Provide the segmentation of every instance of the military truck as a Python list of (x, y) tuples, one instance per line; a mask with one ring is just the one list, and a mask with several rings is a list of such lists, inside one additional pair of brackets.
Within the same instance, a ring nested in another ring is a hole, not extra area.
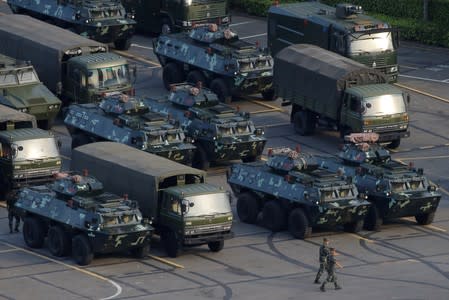
[(409, 120), (407, 109), (410, 97), (399, 89), (387, 83), (384, 75), (377, 71), (338, 54), (309, 44), (296, 44), (283, 49), (275, 56), (274, 77), (274, 85), (277, 96), (283, 98), (285, 105), (292, 104), (290, 120), (299, 134), (304, 135), (313, 134), (317, 124), (322, 125), (339, 130), (342, 138), (347, 134), (353, 132), (376, 132), (380, 135), (379, 142), (388, 143), (390, 148), (397, 148), (400, 144), (401, 138), (409, 136), (408, 126)]
[(272, 78), (273, 58), (262, 49), (252, 44), (239, 39), (237, 34), (228, 28), (214, 24), (207, 24), (195, 27), (191, 31), (167, 35), (162, 35), (157, 39), (153, 40), (153, 50), (163, 68), (163, 83), (168, 90), (171, 84), (178, 83), (185, 81), (195, 84), (202, 82), (204, 86), (208, 87), (215, 93), (222, 102), (230, 102), (232, 94), (250, 94), (261, 93), (266, 100), (273, 100)]
[(359, 232), (363, 226), (363, 222), (370, 205), (368, 201), (359, 195), (356, 187), (349, 178), (344, 178), (338, 173), (320, 168), (315, 157), (309, 154), (299, 152), (288, 148), (270, 149), (267, 162), (261, 162), (241, 164), (234, 164), (227, 174), (227, 180), (237, 198), (237, 213), (242, 222), (252, 224), (257, 222), (259, 213), (262, 212), (262, 224), (274, 232), (279, 231), (287, 227), (292, 236), (298, 239), (308, 238), (312, 232), (312, 227), (325, 226), (334, 228), (342, 224), (345, 230), (351, 232)]
[(103, 95), (114, 92), (132, 93), (133, 89), (132, 84), (135, 77), (135, 72), (131, 72), (127, 60), (114, 53), (109, 53), (107, 45), (88, 39), (68, 31), (25, 15), (2, 15), (0, 19), (0, 52), (17, 59), (30, 61), (35, 68), (44, 84), (66, 104), (71, 102), (86, 103), (99, 101)]
[(93, 142), (104, 141), (113, 141), (125, 144), (138, 149), (159, 155), (167, 158), (191, 166), (196, 147), (192, 144), (192, 140), (186, 137), (182, 128), (176, 123), (160, 113), (151, 112), (147, 106), (140, 100), (121, 94), (108, 96), (98, 104), (72, 104), (67, 108), (64, 121), (72, 137), (72, 149), (81, 145)]
[(39, 78), (34, 68), (29, 62), (19, 61), (5, 55), (0, 54), (0, 104), (2, 104), (22, 112), (31, 114), (35, 116), (40, 127), (44, 129), (48, 129), (52, 126), (53, 122), (61, 107), (61, 101), (53, 94), (52, 94), (44, 84), (40, 82)]
[[(207, 244), (211, 252), (217, 252), (223, 249), (225, 239), (231, 238), (233, 234), (231, 230), (233, 218), (230, 203), (230, 194), (223, 189), (212, 185), (205, 182), (206, 172), (186, 166), (146, 152), (122, 144), (110, 142), (99, 142), (75, 148), (72, 152), (71, 166), (76, 170), (87, 168), (102, 181), (106, 189), (116, 193), (126, 191), (129, 197), (138, 201), (143, 217), (150, 219), (155, 229), (155, 233), (159, 234), (169, 257), (176, 257), (183, 246), (189, 246)], [(112, 172), (121, 176), (110, 176)]]
[(122, 197), (103, 191), (103, 184), (94, 177), (84, 174), (57, 173), (55, 181), (51, 184), (28, 187), (21, 189), (15, 203), (15, 209), (24, 220), (23, 235), (25, 243), (32, 248), (42, 248), (46, 239), (48, 248), (51, 254), (57, 257), (67, 256), (71, 251), (74, 259), (79, 265), (87, 265), (91, 263), (95, 253), (106, 253), (124, 251), (129, 251), (140, 259), (148, 255), (153, 228), (148, 221), (143, 219), (138, 207), (137, 202), (129, 200), (126, 195)]
[(388, 82), (396, 82), (398, 74), (397, 51), (399, 44), (399, 31), (386, 23), (364, 14), (362, 7), (346, 3), (337, 4), (335, 8), (316, 1), (308, 2), (279, 4), (269, 7), (267, 22), (268, 47), (274, 57), (280, 50), (290, 45), (302, 43), (313, 44), (352, 59), (369, 67), (375, 68), (385, 74)]
[(320, 166), (331, 171), (336, 171), (353, 178), (360, 193), (364, 193), (372, 204), (365, 219), (365, 228), (369, 230), (379, 230), (384, 220), (389, 219), (414, 216), (419, 225), (428, 225), (433, 221), (441, 196), (437, 186), (431, 183), (425, 175), (422, 168), (418, 169), (391, 158), (389, 151), (377, 143), (378, 137), (377, 133), (367, 133), (363, 134), (352, 134), (345, 137), (346, 142), (337, 157), (318, 157)]
[(61, 170), (61, 158), (59, 153), (58, 144), (54, 136), (51, 132), (37, 128), (35, 116), (23, 113), (0, 104), (0, 200), (6, 200), (6, 198), (13, 196), (19, 188), (32, 184), (42, 184), (52, 180), (52, 174)]
[(31, 16), (69, 30), (84, 37), (104, 43), (114, 43), (116, 49), (121, 50), (128, 50), (131, 44), (131, 38), (134, 32), (135, 23), (133, 14), (127, 13), (119, 0), (108, 0), (104, 1), (92, 0), (42, 0), (38, 1), (18, 0), (6, 0), (13, 13), (30, 15)]
[(137, 22), (136, 29), (143, 32), (161, 33), (165, 34), (187, 30), (198, 24), (207, 23), (226, 24), (230, 23), (230, 17), (228, 8), (228, 4), (226, 0), (153, 0), (149, 1), (141, 0), (121, 0), (127, 11), (135, 13), (135, 18)]
[(189, 84), (172, 85), (172, 89), (167, 97), (158, 99), (144, 98), (143, 102), (153, 111), (165, 114), (180, 124), (187, 136), (193, 140), (197, 148), (193, 161), (193, 166), (202, 169), (208, 169), (211, 162), (224, 162), (237, 159), (241, 159), (246, 162), (255, 161), (260, 157), (264, 148), (266, 141), (263, 128), (256, 128), (250, 118), (249, 113), (241, 112), (228, 105), (219, 102), (217, 95), (206, 88), (196, 87)]

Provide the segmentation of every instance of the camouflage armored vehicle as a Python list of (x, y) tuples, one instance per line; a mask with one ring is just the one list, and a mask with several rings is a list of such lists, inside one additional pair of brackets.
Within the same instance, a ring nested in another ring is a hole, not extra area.
[(45, 129), (49, 129), (53, 123), (56, 116), (60, 110), (61, 102), (54, 94), (52, 94), (44, 84), (40, 82), (39, 78), (33, 66), (28, 62), (18, 61), (10, 57), (0, 54), (0, 104), (6, 105), (19, 111), (33, 115), (36, 117), (39, 127)]
[(256, 128), (250, 118), (249, 113), (240, 112), (228, 105), (221, 103), (213, 92), (206, 88), (197, 88), (187, 84), (174, 85), (167, 98), (159, 99), (143, 99), (144, 103), (149, 106), (151, 110), (168, 115), (179, 123), (184, 130), (187, 136), (193, 140), (197, 148), (193, 163), (194, 168), (208, 169), (211, 162), (220, 162), (241, 159), (246, 162), (255, 161), (260, 157), (266, 142), (262, 128)]
[(331, 171), (338, 171), (344, 175), (353, 177), (356, 185), (360, 193), (364, 193), (372, 204), (365, 220), (365, 228), (369, 230), (378, 230), (382, 224), (383, 220), (403, 217), (414, 216), (418, 224), (425, 225), (432, 223), (441, 198), (441, 194), (436, 186), (430, 182), (424, 174), (423, 169), (416, 169), (392, 158), (388, 150), (376, 143), (378, 139), (378, 135), (374, 133), (368, 134), (352, 134), (345, 137), (347, 142), (337, 157), (319, 157), (320, 166)]
[(13, 13), (30, 15), (31, 16), (69, 30), (90, 39), (105, 43), (114, 43), (116, 49), (123, 50), (129, 49), (131, 42), (131, 38), (134, 32), (135, 23), (133, 14), (127, 13), (119, 0), (108, 0), (104, 1), (94, 0), (42, 0), (38, 1), (18, 0), (6, 0)]
[(81, 265), (88, 265), (92, 260), (95, 253), (106, 253), (122, 251), (130, 251), (139, 258), (144, 258), (148, 253), (153, 229), (142, 216), (135, 201), (128, 200), (126, 194), (124, 198), (103, 191), (103, 184), (91, 176), (62, 173), (57, 173), (55, 181), (50, 184), (24, 188), (19, 193), (14, 207), (24, 220), (23, 235), (26, 245), (32, 248), (41, 248), (47, 238), (47, 245), (52, 255), (59, 257), (68, 255), (71, 250), (74, 260)]
[(52, 180), (52, 174), (61, 170), (61, 159), (58, 148), (59, 144), (51, 132), (37, 128), (35, 116), (23, 113), (0, 104), (0, 201), (6, 200), (6, 198), (12, 196), (19, 188), (33, 184), (43, 184)]
[(191, 165), (195, 150), (195, 146), (192, 145), (190, 138), (186, 138), (183, 130), (175, 122), (168, 120), (166, 116), (150, 111), (148, 107), (135, 98), (131, 98), (126, 95), (121, 94), (113, 95), (107, 97), (98, 104), (72, 104), (67, 109), (64, 122), (72, 136), (72, 148), (74, 148), (88, 143), (100, 141), (113, 141), (125, 144), (138, 149), (162, 156), (187, 165)]
[(364, 219), (371, 203), (360, 197), (356, 187), (350, 180), (342, 178), (338, 173), (319, 168), (317, 160), (313, 156), (286, 148), (269, 151), (269, 157), (266, 163), (259, 162), (233, 165), (227, 174), (228, 182), (237, 198), (237, 212), (241, 221), (247, 223), (256, 223), (259, 213), (262, 212), (262, 222), (264, 226), (275, 232), (287, 227), (294, 238), (303, 239), (311, 235), (312, 227), (321, 226), (332, 226), (343, 225), (345, 230), (351, 232), (356, 232), (362, 229)]
[(168, 90), (171, 84), (186, 81), (194, 84), (201, 82), (217, 94), (221, 102), (230, 102), (232, 94), (250, 94), (261, 93), (265, 99), (272, 100), (274, 95), (272, 87), (272, 77), (273, 59), (265, 51), (254, 45), (239, 39), (237, 34), (228, 28), (214, 24), (196, 26), (191, 31), (161, 36), (153, 41), (153, 50), (163, 67), (163, 80), (165, 86)]

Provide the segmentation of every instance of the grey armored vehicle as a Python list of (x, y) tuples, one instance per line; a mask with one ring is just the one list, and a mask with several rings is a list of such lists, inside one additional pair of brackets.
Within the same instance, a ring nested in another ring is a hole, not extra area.
[(249, 113), (239, 112), (231, 106), (221, 103), (213, 92), (206, 88), (197, 88), (187, 84), (173, 85), (172, 90), (166, 98), (156, 100), (147, 98), (143, 99), (144, 103), (149, 106), (151, 110), (168, 115), (179, 123), (184, 130), (187, 136), (193, 139), (197, 148), (193, 163), (194, 168), (207, 169), (211, 162), (220, 162), (238, 159), (248, 162), (257, 160), (261, 155), (266, 142), (262, 128), (256, 128), (250, 118)]
[(264, 226), (273, 231), (279, 231), (286, 227), (295, 238), (303, 239), (311, 235), (312, 227), (319, 226), (332, 226), (343, 225), (346, 231), (356, 232), (362, 229), (364, 219), (371, 203), (360, 197), (356, 187), (350, 180), (343, 179), (338, 173), (319, 168), (317, 161), (313, 156), (286, 148), (269, 151), (269, 157), (267, 162), (262, 162), (233, 165), (227, 175), (229, 183), (234, 193), (238, 197), (237, 212), (241, 221), (247, 223), (256, 223), (260, 211), (262, 214), (262, 222)]
[(32, 248), (42, 248), (47, 237), (47, 245), (52, 255), (60, 257), (67, 255), (71, 252), (76, 262), (81, 265), (86, 265), (91, 262), (95, 253), (106, 253), (130, 250), (135, 256), (142, 258), (148, 254), (153, 228), (143, 219), (136, 202), (113, 194), (104, 192), (102, 183), (91, 176), (72, 175), (65, 173), (57, 173), (55, 181), (51, 184), (24, 188), (19, 193), (14, 207), (24, 220), (23, 233), (25, 243)]
[(273, 60), (271, 56), (255, 45), (239, 39), (236, 33), (225, 27), (210, 24), (195, 27), (191, 31), (161, 36), (153, 41), (153, 50), (163, 67), (163, 77), (164, 85), (168, 89), (171, 84), (186, 81), (194, 84), (201, 82), (217, 94), (221, 102), (230, 102), (232, 94), (250, 94), (261, 93), (265, 99), (272, 100), (274, 95), (272, 87), (272, 76)]
[(369, 230), (378, 230), (382, 224), (383, 220), (387, 219), (414, 216), (419, 225), (428, 225), (433, 221), (441, 196), (436, 186), (425, 177), (422, 169), (416, 169), (401, 162), (392, 159), (388, 150), (376, 143), (378, 139), (378, 135), (374, 133), (368, 134), (352, 134), (345, 137), (347, 142), (337, 157), (319, 157), (321, 167), (353, 177), (356, 185), (360, 193), (364, 193), (372, 204), (365, 220), (365, 228)]
[(112, 95), (107, 97), (98, 104), (72, 104), (67, 109), (64, 122), (72, 136), (72, 148), (74, 148), (88, 143), (100, 141), (113, 141), (125, 144), (187, 165), (191, 165), (195, 150), (190, 138), (186, 138), (183, 130), (175, 122), (171, 121), (164, 115), (150, 111), (148, 107), (139, 100), (127, 96), (122, 94)]
[(40, 80), (34, 68), (29, 62), (19, 61), (7, 56), (0, 54), (0, 104), (8, 106), (22, 112), (34, 115), (40, 127), (44, 129), (49, 129), (60, 109), (61, 105), (61, 101), (53, 94), (47, 88)]
[(20, 0), (8, 0), (7, 2), (13, 12), (19, 14), (26, 14), (39, 19), (74, 32), (90, 39), (105, 43), (114, 43), (115, 47), (120, 50), (128, 50), (131, 44), (131, 38), (134, 32), (134, 27), (136, 23), (132, 14), (127, 13), (122, 5), (120, 0), (107, 0), (103, 1), (93, 0), (42, 0), (38, 1)]

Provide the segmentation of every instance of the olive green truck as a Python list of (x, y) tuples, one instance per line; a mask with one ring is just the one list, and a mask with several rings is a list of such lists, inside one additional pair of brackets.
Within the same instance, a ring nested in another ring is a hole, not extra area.
[(317, 125), (322, 125), (339, 130), (342, 137), (352, 132), (375, 132), (379, 134), (379, 142), (389, 144), (390, 149), (399, 147), (401, 138), (409, 136), (409, 117), (407, 109), (410, 97), (399, 89), (387, 83), (386, 77), (378, 71), (335, 53), (310, 44), (295, 44), (282, 49), (274, 58), (274, 85), (276, 96), (283, 98), (283, 105), (292, 105), (291, 118), (295, 131), (302, 135), (309, 135), (313, 134)]
[(206, 172), (183, 165), (156, 155), (151, 154), (122, 144), (111, 142), (98, 142), (81, 146), (72, 150), (72, 157), (71, 166), (72, 170), (79, 171), (86, 169), (103, 183), (105, 189), (117, 194), (128, 194), (129, 198), (138, 201), (143, 217), (151, 220), (156, 232), (160, 237), (167, 253), (171, 257), (176, 257), (183, 246), (190, 246), (206, 244), (212, 252), (219, 252), (224, 247), (224, 240), (233, 236), (231, 229), (233, 217), (230, 202), (230, 194), (222, 188), (214, 186), (205, 182)]

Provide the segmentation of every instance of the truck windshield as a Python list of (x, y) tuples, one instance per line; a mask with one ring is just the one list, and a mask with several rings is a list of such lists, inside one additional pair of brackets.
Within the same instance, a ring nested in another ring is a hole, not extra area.
[(16, 70), (12, 72), (11, 71), (7, 72), (1, 72), (0, 75), (0, 86), (7, 86), (25, 84), (40, 82), (36, 74), (34, 70), (35, 69), (29, 68), (26, 69)]
[(217, 214), (231, 213), (231, 208), (228, 195), (227, 193), (215, 193), (217, 194), (198, 195), (185, 198), (186, 202), (190, 203), (187, 208), (185, 216), (201, 216)]
[(121, 65), (119, 66), (110, 67), (94, 69), (90, 69), (88, 73), (88, 86), (92, 88), (105, 88), (112, 87), (117, 85), (130, 84), (130, 75), (128, 65)]
[(373, 97), (368, 97), (363, 100), (364, 104), (364, 113), (363, 111), (364, 116), (379, 116), (393, 114), (404, 113), (406, 112), (406, 108), (404, 100), (402, 94), (393, 94), (389, 95), (384, 95)]
[(350, 40), (349, 45), (349, 54), (355, 55), (359, 55), (373, 52), (392, 51), (394, 50), (392, 36), (391, 32), (378, 32), (380, 33), (364, 34), (354, 34), (349, 37)]
[(39, 139), (35, 139), (18, 141), (11, 145), (13, 149), (12, 153), (17, 153), (13, 158), (17, 161), (29, 160), (49, 158), (54, 157), (59, 157), (59, 151), (54, 138), (43, 138)]

